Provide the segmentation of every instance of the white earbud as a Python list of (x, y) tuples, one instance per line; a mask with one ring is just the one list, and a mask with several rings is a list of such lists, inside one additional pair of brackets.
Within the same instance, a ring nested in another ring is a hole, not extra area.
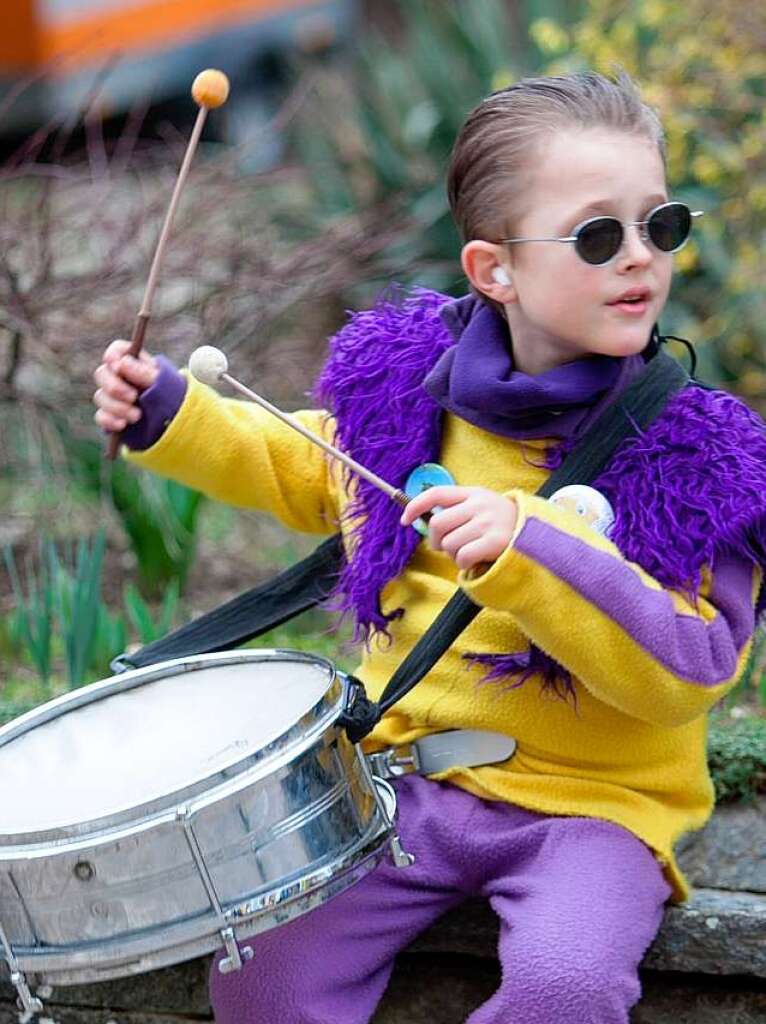
[(495, 282), (501, 285), (509, 286), (512, 282), (504, 268), (500, 266), (495, 266), (492, 270), (492, 277)]

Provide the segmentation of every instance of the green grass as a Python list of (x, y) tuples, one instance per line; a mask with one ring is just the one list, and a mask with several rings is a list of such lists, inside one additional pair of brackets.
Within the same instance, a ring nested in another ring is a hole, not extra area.
[(310, 611), (248, 643), (247, 648), (286, 648), (314, 654), (329, 659), (341, 670), (351, 671), (359, 660), (349, 649), (350, 631), (346, 626), (337, 631), (332, 628), (332, 619), (320, 612)]
[[(249, 648), (280, 648), (296, 650), (327, 658), (342, 670), (351, 671), (358, 660), (349, 649), (350, 631), (346, 626), (337, 631), (332, 630), (332, 619), (322, 612), (310, 611), (245, 645)], [(30, 659), (17, 649), (12, 649), (8, 640), (0, 631), (0, 655), (4, 664), (12, 666), (0, 689), (0, 725), (46, 701), (69, 691), (70, 687), (64, 674), (55, 671), (46, 685), (37, 678)], [(60, 663), (60, 651), (55, 649), (54, 661)], [(96, 677), (86, 679), (85, 683), (96, 681)]]

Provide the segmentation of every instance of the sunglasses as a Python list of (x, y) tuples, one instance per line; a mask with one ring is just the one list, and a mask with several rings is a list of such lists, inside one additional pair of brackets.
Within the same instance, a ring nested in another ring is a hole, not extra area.
[(681, 249), (688, 239), (691, 229), (692, 219), (701, 216), (704, 211), (691, 211), (686, 204), (678, 202), (668, 202), (651, 209), (645, 220), (624, 224), (613, 216), (600, 216), (589, 219), (576, 226), (570, 236), (554, 238), (507, 238), (498, 240), (503, 244), (514, 244), (526, 242), (552, 242), (573, 243), (578, 256), (588, 264), (599, 266), (605, 265), (616, 257), (623, 243), (626, 228), (632, 226), (638, 228), (642, 240), (649, 242), (661, 252), (672, 253)]

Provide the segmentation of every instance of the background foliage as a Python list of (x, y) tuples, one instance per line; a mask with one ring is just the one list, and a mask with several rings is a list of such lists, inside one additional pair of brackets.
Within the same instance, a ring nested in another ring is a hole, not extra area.
[(738, 3), (734, 0), (645, 0), (590, 0), (578, 22), (569, 28), (553, 18), (540, 19), (531, 26), (547, 72), (555, 73), (589, 67), (608, 73), (620, 65), (641, 83), (644, 96), (660, 113), (667, 132), (670, 181), (675, 193), (707, 212), (695, 228), (697, 239), (676, 257), (680, 275), (668, 315), (675, 332), (691, 338), (700, 349), (702, 377), (736, 390), (763, 413), (766, 393), (766, 291), (764, 285), (766, 238), (766, 5)]

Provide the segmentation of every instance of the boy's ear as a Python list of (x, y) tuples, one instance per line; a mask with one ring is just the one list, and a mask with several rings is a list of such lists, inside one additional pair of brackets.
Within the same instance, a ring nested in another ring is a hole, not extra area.
[(481, 240), (472, 240), (462, 247), (461, 262), (464, 272), (475, 289), (497, 302), (504, 305), (516, 301), (516, 295), (506, 254), (502, 246)]

